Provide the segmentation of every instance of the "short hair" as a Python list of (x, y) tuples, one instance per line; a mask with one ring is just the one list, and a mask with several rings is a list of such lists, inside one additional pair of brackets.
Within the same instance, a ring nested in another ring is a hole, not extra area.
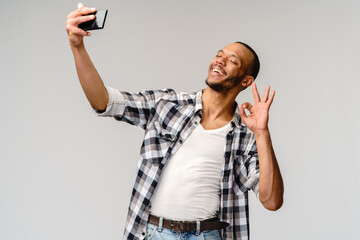
[(247, 44), (239, 41), (235, 42), (238, 43), (246, 47), (253, 55), (253, 60), (250, 66), (247, 66), (247, 74), (248, 74), (254, 77), (254, 81), (255, 80), (257, 76), (260, 69), (260, 62), (258, 56), (254, 50)]

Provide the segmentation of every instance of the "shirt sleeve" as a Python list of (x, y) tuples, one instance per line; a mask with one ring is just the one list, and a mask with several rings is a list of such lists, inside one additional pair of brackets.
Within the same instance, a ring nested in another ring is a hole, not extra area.
[(248, 168), (247, 167), (248, 177), (246, 182), (246, 186), (248, 189), (252, 189), (258, 199), (259, 195), (259, 167), (258, 154), (256, 153), (250, 157)]
[(255, 194), (258, 199), (259, 195), (259, 161), (256, 143), (255, 141), (255, 137), (252, 132), (250, 134), (249, 140), (248, 144), (246, 152), (247, 152), (247, 158), (248, 158), (246, 162), (247, 172), (247, 178), (245, 184), (244, 184), (248, 190), (252, 190)]
[(96, 115), (102, 117), (113, 117), (117, 120), (126, 122), (133, 125), (139, 126), (145, 129), (147, 125), (151, 111), (155, 106), (158, 101), (163, 98), (170, 98), (177, 95), (175, 93), (172, 89), (156, 90), (146, 90), (136, 93), (124, 92), (109, 86), (105, 86), (109, 95), (109, 101), (107, 106), (105, 110), (101, 111), (93, 109)]

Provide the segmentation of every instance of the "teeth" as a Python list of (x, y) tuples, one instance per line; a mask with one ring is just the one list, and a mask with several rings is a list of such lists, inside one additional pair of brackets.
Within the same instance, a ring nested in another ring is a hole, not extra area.
[(215, 68), (211, 70), (214, 72), (217, 72), (221, 74), (223, 74), (221, 71)]

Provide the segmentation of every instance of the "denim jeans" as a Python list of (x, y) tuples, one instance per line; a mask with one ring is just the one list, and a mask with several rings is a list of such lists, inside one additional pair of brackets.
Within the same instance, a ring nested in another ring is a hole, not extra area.
[(222, 240), (222, 238), (219, 230), (208, 230), (201, 232), (198, 234), (194, 231), (191, 232), (173, 231), (169, 229), (165, 228), (149, 223), (147, 223), (147, 226), (145, 240)]

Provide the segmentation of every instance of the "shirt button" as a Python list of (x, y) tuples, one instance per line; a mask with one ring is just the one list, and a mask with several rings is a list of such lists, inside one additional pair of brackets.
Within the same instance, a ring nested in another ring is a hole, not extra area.
[(183, 142), (182, 138), (181, 140), (180, 138), (179, 143), (182, 144)]
[(145, 232), (142, 232), (142, 235), (145, 236)]

